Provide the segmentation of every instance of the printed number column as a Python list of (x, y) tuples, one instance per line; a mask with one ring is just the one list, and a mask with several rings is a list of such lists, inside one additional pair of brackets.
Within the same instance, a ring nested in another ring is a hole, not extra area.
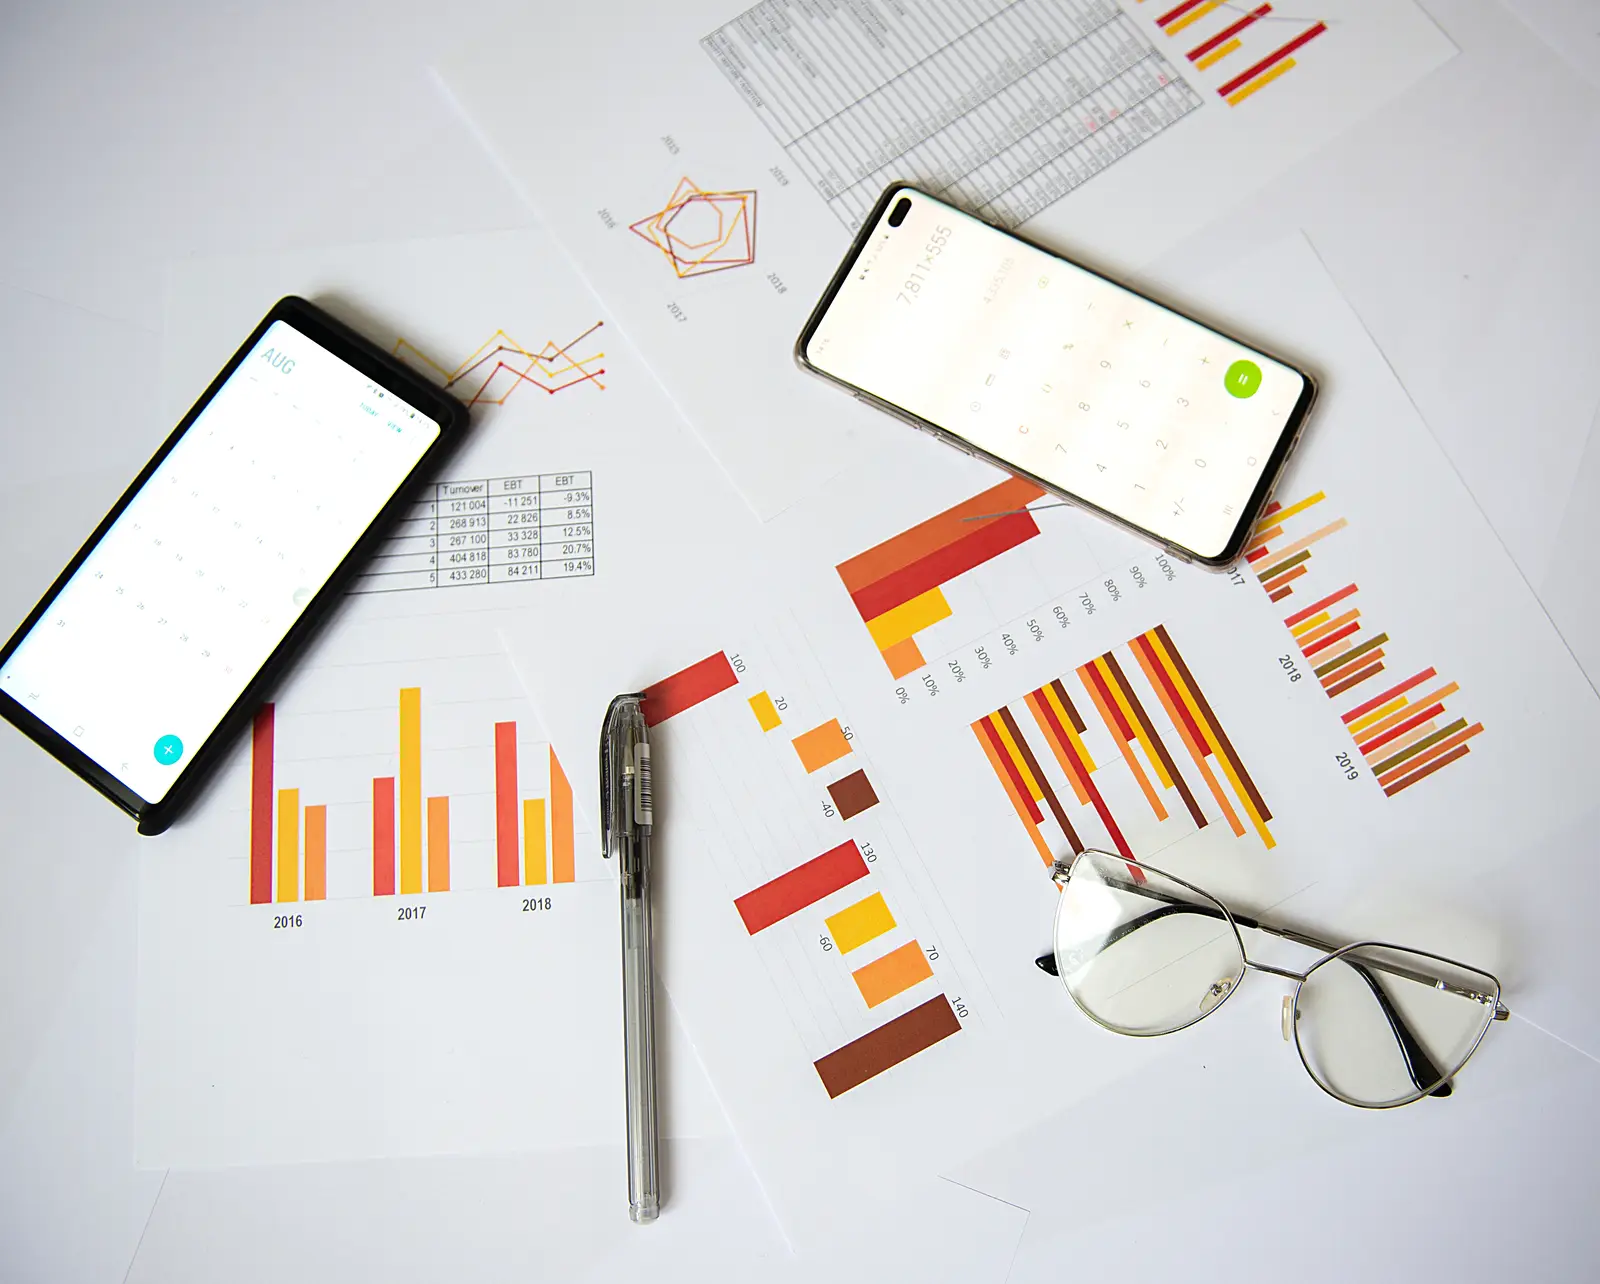
[(442, 587), (487, 582), (489, 578), (489, 481), (441, 483), (438, 488), (438, 555), (439, 583)]
[(547, 579), (594, 574), (594, 539), (592, 475), (588, 472), (543, 474), (539, 479), (541, 516), (540, 520), (542, 577)]
[(541, 578), (541, 499), (538, 476), (496, 479), (489, 484), (489, 577), (494, 582)]

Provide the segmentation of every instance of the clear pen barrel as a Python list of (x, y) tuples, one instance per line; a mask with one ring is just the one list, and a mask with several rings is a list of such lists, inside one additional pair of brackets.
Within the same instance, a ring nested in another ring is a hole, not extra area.
[(623, 981), (629, 1204), (633, 1222), (655, 1221), (659, 1210), (653, 1019), (652, 933), (649, 876), (649, 835), (638, 836), (638, 870), (624, 873), (622, 883)]

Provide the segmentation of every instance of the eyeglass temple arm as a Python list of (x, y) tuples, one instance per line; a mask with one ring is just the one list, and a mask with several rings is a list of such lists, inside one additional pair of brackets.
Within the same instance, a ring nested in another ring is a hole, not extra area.
[[(1450, 1082), (1440, 1082), (1442, 1075), (1366, 963), (1346, 956), (1343, 960), (1364, 980), (1376, 999), (1399, 1045), (1410, 1078), (1420, 1092), (1436, 1084), (1429, 1095), (1447, 1097), (1453, 1092)], [(1101, 944), (1103, 950), (1150, 923), (1173, 914), (1192, 913), (1223, 921), (1228, 917), (1215, 907), (1182, 900), (1142, 885), (1117, 883), (1112, 885), (1164, 902), (1161, 906), (1117, 926)], [(1330, 953), (1339, 947), (1295, 930), (1266, 925), (1248, 916), (1232, 914), (1234, 923)], [(1036, 965), (1051, 975), (1058, 975), (1059, 971), (1053, 951), (1036, 958)], [(1415, 980), (1434, 984), (1435, 980), (1401, 969), (1374, 963), (1375, 967)]]

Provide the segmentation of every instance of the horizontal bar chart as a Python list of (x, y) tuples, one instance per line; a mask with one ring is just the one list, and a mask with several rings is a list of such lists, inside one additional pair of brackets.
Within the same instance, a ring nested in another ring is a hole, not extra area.
[(1206, 71), (1248, 44), (1254, 45), (1250, 64), (1215, 85), (1216, 93), (1230, 106), (1237, 106), (1298, 65), (1292, 55), (1329, 30), (1326, 22), (1313, 20), (1280, 45), (1263, 52), (1269, 42), (1304, 21), (1279, 15), (1263, 26), (1256, 25), (1274, 12), (1270, 2), (1245, 12), (1237, 5), (1216, 0), (1186, 0), (1153, 18), (1156, 25), (1169, 38), (1197, 28), (1201, 38), (1184, 55), (1197, 71)]
[(851, 753), (850, 741), (838, 719), (830, 720), (794, 738), (792, 743), (807, 774), (816, 772)]
[(896, 921), (881, 892), (875, 892), (824, 920), (829, 933), (841, 953), (849, 953), (897, 927)]
[(754, 935), (813, 905), (849, 884), (867, 876), (868, 868), (854, 840), (847, 841), (737, 898), (735, 906), (748, 932)]
[(852, 773), (828, 786), (829, 794), (842, 819), (849, 820), (877, 805), (880, 801), (864, 769)]
[[(1284, 617), (1284, 622), (1313, 676), (1331, 701), (1359, 701), (1340, 716), (1385, 795), (1394, 796), (1469, 753), (1468, 741), (1482, 732), (1484, 724), (1445, 718), (1443, 700), (1458, 693), (1457, 683), (1441, 681), (1431, 665), (1373, 696), (1396, 644), (1389, 631), (1368, 632), (1357, 582), (1348, 582), (1330, 590), (1313, 576), (1299, 584), (1291, 583), (1308, 574), (1313, 545), (1349, 525), (1342, 517), (1329, 522), (1317, 508), (1327, 497), (1318, 491), (1286, 507), (1275, 503), (1265, 509), (1245, 554), (1272, 602), (1280, 602), (1296, 590), (1322, 594)], [(1301, 521), (1316, 528), (1303, 535), (1298, 531)]]
[(932, 968), (917, 941), (911, 940), (870, 963), (852, 972), (852, 978), (868, 1008), (876, 1007), (933, 976)]
[(648, 726), (655, 726), (698, 705), (737, 684), (738, 678), (725, 653), (718, 652), (646, 688), (641, 710)]
[(814, 1066), (830, 1098), (836, 1098), (902, 1063), (960, 1031), (961, 1025), (946, 996), (942, 993), (814, 1062)]
[(893, 678), (905, 677), (925, 664), (915, 636), (952, 615), (952, 609), (942, 589), (953, 580), (1038, 535), (1039, 528), (1027, 505), (1044, 495), (1043, 488), (1013, 477), (841, 564), (835, 569)]

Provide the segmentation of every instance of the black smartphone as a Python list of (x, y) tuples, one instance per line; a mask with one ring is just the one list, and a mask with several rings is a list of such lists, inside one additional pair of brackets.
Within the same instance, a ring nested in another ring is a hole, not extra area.
[(1303, 428), (1317, 392), (1312, 376), (1292, 364), (903, 183), (886, 189), (800, 335), (795, 352), (800, 366), (968, 454), (983, 458), (1152, 540), (1185, 560), (1217, 568), (1237, 559)]
[(171, 824), (298, 646), (305, 641), (406, 504), (408, 484), (435, 466), (469, 423), (467, 408), (315, 305), (289, 296), (268, 313), (110, 511), (0, 653), (0, 714), (136, 818), (141, 833), (156, 834)]

